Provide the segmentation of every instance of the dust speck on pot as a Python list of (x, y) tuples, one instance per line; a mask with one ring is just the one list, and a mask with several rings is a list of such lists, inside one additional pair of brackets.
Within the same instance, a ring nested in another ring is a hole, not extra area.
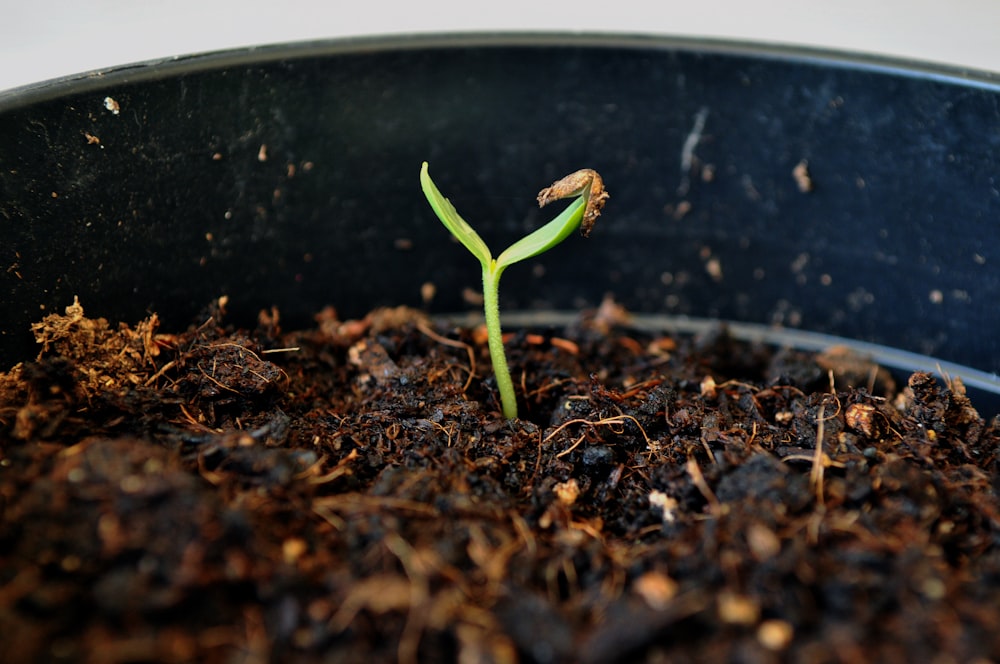
[(117, 100), (109, 96), (104, 98), (103, 103), (104, 107), (114, 115), (119, 115), (121, 108)]

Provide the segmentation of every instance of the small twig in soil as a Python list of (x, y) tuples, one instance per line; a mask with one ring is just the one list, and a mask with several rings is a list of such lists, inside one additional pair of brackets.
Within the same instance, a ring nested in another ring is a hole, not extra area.
[(664, 382), (662, 378), (653, 378), (633, 385), (620, 396), (624, 399), (628, 399), (636, 396), (645, 390), (658, 386)]
[(579, 345), (572, 341), (558, 337), (552, 337), (549, 341), (552, 347), (560, 349), (574, 356), (579, 355)]
[(440, 518), (440, 512), (431, 505), (415, 501), (387, 496), (372, 496), (356, 493), (347, 493), (319, 498), (313, 501), (313, 511), (327, 520), (327, 513), (338, 511), (363, 512), (367, 510), (376, 511), (405, 511), (414, 516), (421, 516), (429, 518)]
[(402, 664), (416, 663), (420, 637), (423, 632), (426, 618), (423, 610), (430, 598), (430, 587), (427, 575), (421, 568), (425, 566), (418, 561), (415, 549), (396, 533), (387, 533), (384, 539), (385, 546), (398, 558), (410, 583), (410, 604), (406, 620), (399, 640), (397, 653), (398, 661)]
[(557, 454), (555, 458), (560, 458), (570, 453), (578, 447), (586, 438), (586, 434), (583, 434), (568, 448)]
[(186, 420), (193, 426), (200, 431), (216, 434), (222, 433), (221, 429), (212, 428), (198, 421), (187, 409), (184, 404), (178, 404), (179, 407)]
[(718, 461), (713, 454), (710, 446), (705, 436), (704, 431), (700, 437), (700, 441), (706, 453), (707, 457), (713, 464), (717, 464)]
[[(218, 386), (222, 390), (231, 392), (235, 394), (239, 394), (238, 391), (224, 384), (206, 372), (204, 368), (199, 364), (197, 368), (202, 375), (211, 382)], [(214, 372), (216, 368), (213, 360), (213, 366), (212, 371)]]
[(451, 428), (447, 428), (443, 425), (437, 422), (427, 420), (433, 428), (438, 429), (444, 433), (447, 438), (446, 447), (450, 448), (452, 445), (452, 437), (453, 433)]
[(748, 450), (752, 449), (754, 445), (754, 442), (758, 434), (758, 425), (755, 420), (752, 424), (752, 430), (750, 435), (746, 442), (746, 446)]
[[(558, 427), (542, 441), (543, 444), (548, 442), (563, 429), (573, 424), (586, 424), (593, 428), (600, 426), (623, 425), (626, 419), (632, 421), (640, 431), (647, 444), (651, 444), (649, 438), (641, 425), (635, 417), (628, 415), (618, 415), (612, 417), (604, 418), (593, 422), (585, 419), (575, 419), (569, 420)], [(567, 455), (580, 445), (585, 438), (584, 434), (570, 447), (556, 455), (557, 458)]]
[(528, 554), (530, 559), (534, 559), (537, 554), (537, 542), (532, 532), (531, 528), (524, 518), (518, 513), (511, 511), (508, 515), (513, 525), (524, 542), (525, 549)]
[(234, 342), (219, 342), (203, 345), (202, 344), (201, 348), (209, 349), (225, 347), (233, 347), (245, 351), (254, 357), (256, 360), (261, 361), (260, 357), (256, 353), (245, 346)]
[(474, 352), (472, 346), (463, 342), (452, 340), (438, 334), (423, 322), (419, 322), (415, 325), (419, 331), (436, 342), (454, 348), (464, 349), (468, 356), (469, 362), (468, 377), (462, 389), (463, 394), (467, 391), (475, 375), (476, 368)]
[(698, 463), (694, 456), (690, 456), (686, 463), (686, 469), (692, 480), (692, 482), (706, 500), (709, 507), (709, 511), (712, 516), (718, 517), (722, 511), (720, 502), (705, 479)]
[[(344, 475), (348, 475), (352, 472), (349, 466), (350, 462), (360, 457), (357, 449), (352, 449), (349, 454), (339, 461), (333, 469), (324, 475), (307, 477), (307, 483), (312, 485), (328, 483)], [(312, 466), (307, 472), (314, 471), (317, 466)]]
[(530, 482), (528, 482), (524, 488), (527, 495), (531, 495), (530, 494), (540, 471), (543, 454), (542, 450), (544, 443), (543, 435), (541, 430), (539, 430), (537, 451), (536, 456), (536, 464)]
[(176, 360), (172, 360), (168, 362), (155, 373), (151, 376), (144, 382), (144, 386), (148, 386), (152, 384), (162, 376), (168, 371), (176, 365)]
[(575, 381), (571, 378), (564, 378), (566, 379), (555, 380), (544, 384), (534, 390), (525, 393), (525, 398), (540, 396), (549, 391), (563, 385), (572, 383)]
[(816, 495), (816, 499), (820, 506), (824, 504), (823, 488), (824, 460), (823, 444), (825, 421), (824, 417), (825, 407), (825, 403), (820, 405), (817, 417), (816, 444), (812, 467), (810, 474), (810, 483)]

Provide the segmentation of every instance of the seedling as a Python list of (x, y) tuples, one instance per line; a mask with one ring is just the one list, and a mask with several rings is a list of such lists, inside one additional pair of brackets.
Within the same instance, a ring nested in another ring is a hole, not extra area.
[(484, 312), (490, 353), (504, 416), (509, 419), (517, 417), (516, 397), (503, 346), (499, 309), (499, 280), (504, 270), (509, 266), (540, 254), (559, 244), (580, 226), (583, 237), (588, 236), (609, 195), (604, 189), (602, 179), (596, 171), (589, 169), (579, 170), (561, 179), (539, 192), (537, 199), (540, 208), (555, 200), (576, 197), (574, 201), (556, 218), (511, 245), (494, 259), (489, 248), (477, 233), (457, 212), (449, 200), (442, 195), (430, 177), (427, 162), (423, 162), (420, 175), (421, 186), (433, 210), (444, 225), (479, 261), (482, 266)]

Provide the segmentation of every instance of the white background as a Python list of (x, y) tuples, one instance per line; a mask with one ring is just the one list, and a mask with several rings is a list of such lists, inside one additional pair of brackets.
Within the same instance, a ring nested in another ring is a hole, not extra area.
[(603, 4), (586, 0), (550, 2), (543, 0), (409, 0), (405, 1), (223, 0), (4, 0), (0, 18), (0, 89), (131, 62), (241, 46), (342, 36), (469, 31), (570, 31), (684, 35), (804, 45), (881, 54), (1000, 72), (1000, 0), (770, 0), (766, 2), (743, 0), (609, 0)]

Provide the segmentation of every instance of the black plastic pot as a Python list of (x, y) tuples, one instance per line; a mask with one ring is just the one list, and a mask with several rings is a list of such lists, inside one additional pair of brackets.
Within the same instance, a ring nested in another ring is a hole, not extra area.
[[(133, 322), (156, 310), (167, 327), (182, 328), (212, 299), (226, 293), (236, 322), (251, 322), (259, 309), (277, 305), (287, 326), (303, 324), (326, 303), (349, 317), (381, 304), (421, 305), (420, 284), (436, 284), (433, 312), (463, 312), (462, 289), (478, 287), (478, 265), (444, 233), (417, 185), (420, 162), (426, 159), (439, 186), (493, 245), (502, 246), (546, 218), (532, 204), (538, 188), (584, 165), (600, 170), (613, 197), (590, 240), (575, 238), (537, 260), (544, 269), (517, 266), (505, 275), (502, 296), (506, 309), (578, 310), (611, 293), (633, 312), (738, 321), (744, 334), (762, 334), (777, 326), (861, 340), (974, 368), (944, 367), (972, 386), (995, 391), (1000, 363), (997, 306), (1000, 294), (1000, 80), (984, 75), (799, 51), (651, 38), (477, 36), (319, 43), (261, 48), (135, 65), (16, 90), (0, 96), (0, 217), (3, 227), (0, 303), (0, 361), (4, 366), (35, 356), (29, 324), (79, 298), (89, 314)], [(900, 363), (936, 361), (897, 355)]]

